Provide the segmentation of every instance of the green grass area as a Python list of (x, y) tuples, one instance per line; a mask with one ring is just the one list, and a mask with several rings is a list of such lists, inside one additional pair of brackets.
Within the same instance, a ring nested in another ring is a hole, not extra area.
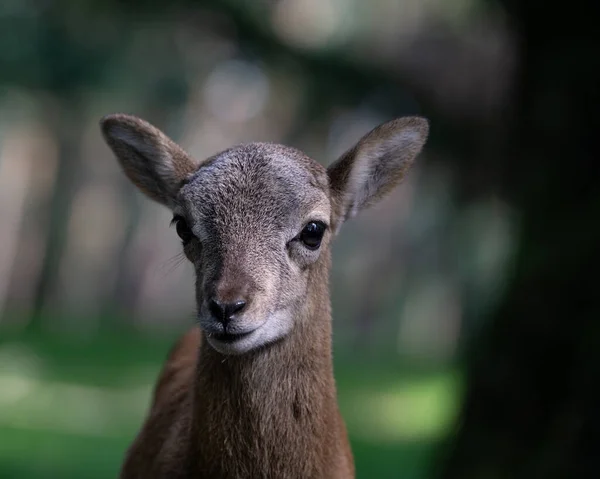
[[(174, 336), (157, 339), (112, 332), (85, 339), (45, 334), (3, 335), (0, 344), (0, 478), (115, 478), (125, 450), (139, 426), (148, 405), (151, 387)], [(336, 369), (340, 406), (346, 420), (354, 451), (358, 478), (425, 478), (437, 446), (454, 421), (459, 399), (459, 376), (451, 369), (430, 368), (419, 370), (394, 357), (360, 359), (359, 355), (338, 354)]]

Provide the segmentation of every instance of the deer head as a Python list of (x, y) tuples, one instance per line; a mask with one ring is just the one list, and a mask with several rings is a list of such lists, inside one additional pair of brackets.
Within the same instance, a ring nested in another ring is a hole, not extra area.
[(377, 201), (399, 183), (426, 141), (429, 123), (420, 117), (406, 117), (383, 124), (364, 136), (358, 143), (327, 169), (298, 150), (278, 144), (254, 143), (234, 147), (202, 161), (195, 161), (163, 133), (145, 121), (132, 116), (117, 114), (103, 118), (101, 124), (104, 137), (130, 180), (147, 196), (172, 209), (174, 223), (186, 256), (195, 267), (198, 321), (212, 347), (223, 354), (242, 354), (286, 337), (303, 318), (299, 313), (311, 283), (311, 274), (320, 262), (328, 261), (330, 242), (344, 221)]

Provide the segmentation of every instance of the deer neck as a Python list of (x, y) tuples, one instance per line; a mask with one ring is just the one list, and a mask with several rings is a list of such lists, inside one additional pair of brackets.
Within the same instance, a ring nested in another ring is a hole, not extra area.
[(331, 319), (328, 289), (328, 255), (324, 254), (312, 275), (306, 300), (296, 319), (294, 329), (286, 338), (263, 349), (243, 356), (222, 356), (205, 343), (200, 351), (193, 404), (192, 440), (195, 450), (192, 455), (200, 459), (197, 468), (210, 477), (310, 477), (323, 473), (328, 453), (333, 451), (338, 418), (337, 404), (333, 373), (331, 346)]

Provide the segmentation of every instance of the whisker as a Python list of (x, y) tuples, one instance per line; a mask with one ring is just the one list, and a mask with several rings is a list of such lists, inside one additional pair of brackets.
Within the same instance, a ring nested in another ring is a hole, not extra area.
[(159, 272), (160, 271), (166, 276), (172, 273), (184, 262), (186, 258), (184, 253), (180, 252), (162, 263), (158, 268)]

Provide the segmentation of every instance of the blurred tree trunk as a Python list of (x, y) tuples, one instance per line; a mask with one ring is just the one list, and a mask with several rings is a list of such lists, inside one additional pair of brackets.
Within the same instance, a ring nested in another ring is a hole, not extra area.
[(65, 100), (56, 103), (59, 109), (51, 108), (47, 113), (46, 123), (53, 126), (59, 149), (59, 163), (48, 208), (47, 230), (44, 248), (41, 271), (35, 288), (32, 313), (27, 327), (38, 327), (42, 317), (44, 309), (52, 305), (56, 295), (61, 263), (68, 239), (68, 229), (72, 205), (77, 190), (78, 178), (81, 165), (80, 150), (83, 122), (81, 109), (72, 101)]
[[(600, 161), (597, 145), (600, 80), (599, 32), (593, 12), (585, 8), (589, 2), (556, 2), (504, 0), (519, 37), (521, 54), (514, 113), (508, 117), (507, 153), (502, 187), (521, 216), (520, 246), (511, 285), (486, 334), (470, 352), (465, 403), (459, 429), (442, 471), (444, 478), (583, 478), (600, 477), (600, 463), (596, 457), (600, 436), (600, 302), (596, 299), (600, 261)], [(572, 35), (565, 33), (569, 28), (578, 30)]]
[(133, 320), (132, 314), (139, 292), (140, 280), (137, 276), (137, 271), (133, 271), (129, 258), (131, 254), (136, 230), (140, 223), (141, 209), (135, 191), (129, 183), (124, 183), (122, 196), (127, 199), (123, 206), (126, 214), (126, 222), (125, 231), (117, 252), (114, 263), (116, 271), (114, 284), (108, 288), (101, 314), (104, 321), (115, 319), (120, 322)]

